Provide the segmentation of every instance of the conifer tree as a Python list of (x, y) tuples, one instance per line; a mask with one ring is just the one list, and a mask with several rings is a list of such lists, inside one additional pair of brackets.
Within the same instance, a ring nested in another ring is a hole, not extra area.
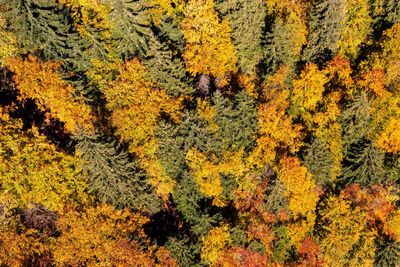
[(151, 23), (147, 8), (143, 1), (135, 0), (103, 0), (104, 3), (108, 5), (111, 9), (109, 16), (111, 27), (112, 37), (115, 42), (114, 49), (119, 58), (125, 59), (129, 59), (134, 56), (138, 56), (142, 57), (146, 55), (149, 47), (148, 41), (153, 35), (153, 34), (150, 28)]
[(230, 0), (219, 0), (217, 3), (217, 8), (220, 13), (227, 18), (232, 29), (231, 35), (232, 37), (232, 41), (237, 51), (238, 65), (245, 73), (254, 73), (256, 66), (260, 63), (263, 58), (263, 51), (262, 44), (263, 30), (265, 26), (266, 11), (267, 11), (265, 2), (261, 0), (254, 0), (248, 1), (242, 0), (238, 1)]
[(175, 97), (184, 94), (190, 94), (194, 91), (191, 80), (186, 73), (185, 67), (179, 55), (175, 52), (166, 44), (160, 42), (154, 35), (149, 41), (149, 47), (144, 64), (148, 71), (149, 79), (155, 82), (159, 88), (166, 90), (168, 94)]
[(76, 148), (80, 156), (85, 162), (85, 169), (87, 172), (89, 192), (95, 194), (102, 203), (110, 204), (117, 208), (128, 208), (145, 213), (153, 214), (160, 210), (160, 202), (155, 195), (154, 190), (149, 184), (145, 173), (139, 169), (136, 162), (128, 156), (126, 152), (114, 142), (109, 141), (98, 137), (84, 136), (79, 138), (79, 142)]

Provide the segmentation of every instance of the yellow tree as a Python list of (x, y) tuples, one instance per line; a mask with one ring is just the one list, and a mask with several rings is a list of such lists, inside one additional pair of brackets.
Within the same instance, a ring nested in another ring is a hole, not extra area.
[(208, 235), (203, 238), (203, 245), (201, 249), (201, 259), (207, 263), (212, 264), (221, 258), (220, 256), (224, 249), (228, 248), (231, 245), (232, 241), (230, 236), (229, 229), (227, 225), (217, 227), (213, 228), (208, 234)]
[(243, 157), (243, 149), (235, 153), (226, 152), (219, 161), (214, 154), (206, 155), (195, 148), (191, 148), (187, 153), (186, 160), (195, 181), (198, 186), (201, 193), (208, 197), (213, 198), (213, 204), (217, 206), (226, 206), (228, 200), (222, 195), (223, 191), (220, 175), (224, 174), (233, 176), (237, 183), (243, 184), (242, 179), (244, 176), (246, 169)]
[(39, 203), (52, 210), (59, 210), (66, 203), (74, 203), (74, 205), (86, 205), (90, 200), (85, 191), (86, 185), (86, 180), (82, 170), (83, 162), (76, 157), (70, 155), (66, 155), (56, 149), (56, 147), (46, 142), (46, 138), (38, 133), (35, 128), (27, 131), (23, 130), (22, 121), (11, 119), (0, 107), (0, 196), (7, 196), (19, 205), (23, 207), (32, 203)]
[(19, 93), (18, 97), (20, 101), (25, 101), (28, 99), (33, 99), (40, 110), (49, 112), (52, 117), (56, 118), (65, 123), (65, 129), (69, 132), (74, 134), (80, 132), (93, 132), (94, 128), (92, 123), (93, 119), (90, 107), (84, 104), (83, 100), (73, 96), (74, 91), (71, 85), (61, 79), (59, 72), (61, 65), (56, 62), (41, 62), (35, 57), (29, 56), (25, 61), (19, 58), (7, 58), (6, 65), (14, 74), (13, 79)]
[(302, 144), (301, 139), (301, 126), (294, 124), (291, 116), (286, 113), (286, 111), (289, 106), (289, 92), (288, 87), (285, 82), (288, 72), (288, 67), (282, 67), (277, 73), (267, 79), (266, 83), (263, 89), (263, 93), (262, 97), (264, 100), (259, 107), (258, 114), (258, 120), (259, 128), (258, 132), (257, 145), (247, 159), (250, 168), (262, 169), (265, 163), (272, 163), (275, 159), (278, 148), (288, 149), (292, 153), (296, 152)]
[(155, 129), (158, 119), (162, 113), (168, 114), (175, 123), (179, 120), (179, 111), (181, 108), (180, 99), (176, 100), (169, 97), (165, 91), (161, 90), (155, 89), (153, 83), (146, 80), (146, 71), (138, 60), (134, 59), (127, 62), (119, 68), (120, 74), (118, 78), (107, 87), (104, 91), (107, 102), (107, 107), (111, 114), (111, 123), (116, 129), (116, 134), (120, 137), (121, 141), (129, 143), (129, 151), (136, 154), (142, 167), (147, 171), (151, 178), (151, 183), (160, 195), (166, 196), (172, 191), (174, 184), (174, 180), (167, 175), (156, 154), (158, 147), (155, 137)]
[(149, 254), (141, 250), (135, 241), (130, 241), (130, 236), (134, 236), (137, 238), (146, 238), (141, 226), (149, 220), (138, 214), (131, 213), (127, 210), (115, 210), (110, 206), (96, 206), (79, 212), (76, 210), (66, 207), (57, 222), (58, 227), (62, 233), (57, 239), (52, 248), (55, 263), (61, 266), (79, 266), (83, 265), (92, 266), (154, 266)]
[(200, 74), (210, 75), (215, 77), (222, 78), (230, 72), (236, 72), (237, 68), (236, 65), (237, 61), (234, 47), (231, 41), (230, 36), (231, 30), (227, 20), (220, 21), (215, 10), (215, 5), (213, 0), (191, 0), (186, 5), (184, 11), (185, 17), (181, 23), (182, 29), (186, 43), (185, 47), (185, 51), (183, 55), (188, 71), (193, 75)]
[(344, 199), (343, 196), (331, 196), (324, 203), (320, 212), (321, 218), (320, 223), (322, 227), (320, 245), (325, 263), (329, 266), (341, 265), (342, 266), (373, 266), (375, 251), (375, 245), (374, 241), (377, 234), (375, 230), (368, 227), (366, 214), (358, 207), (352, 207), (350, 201)]
[(299, 248), (302, 242), (310, 231), (313, 229), (316, 216), (315, 212), (317, 203), (319, 199), (315, 183), (311, 175), (308, 171), (306, 167), (302, 166), (298, 158), (290, 157), (285, 157), (280, 160), (280, 164), (278, 174), (278, 178), (283, 184), (285, 188), (285, 194), (289, 201), (289, 209), (293, 216), (293, 220), (288, 227), (290, 236), (295, 245)]
[(372, 20), (369, 14), (369, 4), (367, 0), (346, 0), (345, 3), (345, 12), (344, 18), (342, 22), (343, 28), (340, 33), (339, 38), (337, 44), (337, 52), (343, 56), (350, 59), (350, 60), (354, 60), (357, 56), (360, 48), (362, 44), (366, 42), (368, 37), (372, 30), (371, 26)]

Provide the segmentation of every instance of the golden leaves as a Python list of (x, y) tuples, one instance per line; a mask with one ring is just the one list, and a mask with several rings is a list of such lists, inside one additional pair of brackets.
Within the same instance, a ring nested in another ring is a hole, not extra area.
[(120, 74), (117, 80), (113, 82), (105, 90), (105, 94), (107, 102), (106, 106), (112, 112), (111, 117), (112, 124), (116, 129), (116, 135), (120, 137), (121, 141), (129, 143), (129, 151), (136, 154), (142, 167), (147, 171), (151, 178), (151, 183), (156, 189), (159, 194), (166, 197), (173, 190), (174, 180), (167, 175), (156, 154), (158, 149), (158, 145), (155, 136), (155, 129), (158, 119), (163, 113), (168, 115), (176, 123), (179, 119), (179, 112), (181, 108), (181, 99), (174, 99), (168, 96), (165, 91), (154, 88), (154, 84), (146, 79), (146, 72), (143, 66), (136, 58), (119, 67)]
[(24, 101), (28, 99), (33, 99), (40, 110), (45, 111), (49, 111), (51, 116), (65, 123), (65, 129), (69, 132), (73, 133), (84, 132), (93, 132), (94, 128), (92, 123), (93, 119), (90, 107), (86, 105), (82, 99), (75, 98), (73, 94), (73, 87), (61, 79), (59, 72), (60, 64), (56, 62), (41, 62), (35, 57), (29, 56), (25, 61), (19, 58), (8, 58), (6, 62), (7, 67), (15, 74), (13, 78), (19, 92), (19, 100)]
[(181, 23), (182, 29), (186, 43), (185, 50), (183, 56), (187, 68), (190, 73), (194, 75), (199, 74), (211, 75), (215, 77), (224, 78), (229, 72), (236, 72), (237, 68), (236, 66), (237, 60), (234, 47), (231, 41), (230, 36), (231, 28), (226, 20), (220, 21), (215, 9), (213, 0), (192, 0), (187, 3), (184, 11), (185, 17)]

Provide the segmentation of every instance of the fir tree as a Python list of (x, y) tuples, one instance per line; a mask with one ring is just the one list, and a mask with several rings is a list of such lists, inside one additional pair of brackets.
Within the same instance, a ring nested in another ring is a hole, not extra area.
[(143, 1), (135, 0), (104, 0), (105, 3), (111, 7), (111, 13), (110, 11), (109, 16), (111, 23), (112, 37), (115, 41), (115, 45), (114, 49), (119, 57), (123, 59), (129, 59), (134, 56), (138, 56), (142, 57), (146, 55), (149, 46), (148, 41), (153, 35), (153, 34), (150, 28), (151, 23), (149, 14)]
[(144, 64), (147, 69), (150, 80), (155, 81), (158, 87), (165, 89), (170, 96), (178, 96), (184, 94), (191, 94), (194, 90), (192, 86), (192, 82), (190, 78), (188, 78), (183, 62), (177, 53), (170, 49), (167, 45), (160, 42), (154, 35), (149, 42), (149, 47)]
[(146, 213), (153, 214), (160, 210), (160, 200), (156, 197), (153, 189), (148, 183), (145, 173), (138, 168), (137, 164), (134, 160), (129, 158), (128, 154), (115, 142), (99, 137), (84, 136), (79, 138), (77, 148), (82, 158), (85, 162), (85, 171), (87, 171), (89, 192), (94, 193), (101, 202), (112, 205), (118, 208), (129, 208)]
[(263, 57), (262, 39), (266, 14), (266, 6), (264, 1), (260, 0), (219, 0), (217, 3), (217, 8), (220, 13), (229, 20), (232, 30), (231, 34), (234, 46), (235, 46), (237, 54), (239, 67), (245, 72), (250, 73), (254, 73), (256, 67), (261, 61)]

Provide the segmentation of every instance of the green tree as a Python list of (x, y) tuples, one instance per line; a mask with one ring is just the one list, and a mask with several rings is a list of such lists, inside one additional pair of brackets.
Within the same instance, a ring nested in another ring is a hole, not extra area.
[(143, 171), (139, 169), (136, 162), (128, 156), (122, 147), (115, 142), (102, 138), (94, 136), (84, 136), (78, 139), (77, 149), (78, 153), (85, 163), (84, 168), (87, 172), (89, 192), (95, 194), (101, 202), (112, 205), (118, 208), (128, 208), (145, 213), (154, 214), (160, 210), (160, 202), (153, 189), (148, 183), (147, 177)]
[(263, 30), (265, 26), (266, 13), (267, 11), (265, 1), (261, 0), (249, 0), (251, 1), (241, 0), (237, 1), (233, 0), (218, 0), (216, 5), (219, 12), (228, 19), (232, 29), (231, 35), (233, 43), (236, 49), (236, 53), (238, 58), (238, 65), (245, 73), (254, 73), (258, 64), (260, 63), (263, 58), (263, 51), (262, 44)]

